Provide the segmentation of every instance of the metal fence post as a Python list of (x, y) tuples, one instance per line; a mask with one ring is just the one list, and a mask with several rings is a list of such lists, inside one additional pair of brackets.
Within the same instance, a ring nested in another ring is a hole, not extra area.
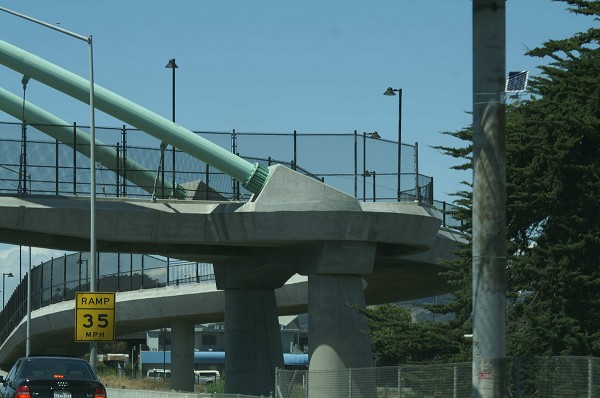
[(59, 196), (59, 142), (57, 138), (55, 141), (55, 194)]
[(210, 167), (208, 163), (206, 163), (205, 166), (205, 190), (205, 197), (207, 201), (209, 198), (209, 189), (210, 171)]
[(593, 394), (593, 370), (592, 357), (588, 357), (588, 398), (592, 398)]
[(77, 139), (76, 135), (77, 125), (75, 121), (73, 124), (73, 194), (76, 195), (77, 193)]
[[(231, 139), (231, 152), (239, 155), (237, 147), (237, 137), (236, 130), (234, 129), (232, 130)], [(232, 196), (232, 200), (239, 199), (239, 195), (236, 192), (236, 181), (232, 176), (231, 178), (231, 182)]]
[(161, 142), (160, 148), (161, 152), (160, 161), (160, 167), (161, 189), (161, 196), (160, 196), (163, 200), (165, 197), (165, 167), (164, 154), (166, 150), (167, 145), (165, 142)]
[(171, 198), (175, 198), (176, 182), (176, 149), (173, 145), (172, 148), (172, 185)]
[(348, 397), (351, 398), (352, 396), (352, 368), (348, 369)]
[[(133, 254), (130, 254), (129, 265), (130, 263), (129, 271), (130, 269), (129, 276), (130, 286), (130, 290), (134, 290), (133, 278), (134, 278)], [(143, 262), (143, 259), (144, 255), (141, 255), (141, 262)]]
[(417, 202), (420, 202), (419, 181), (419, 169), (418, 148), (418, 142), (415, 142), (415, 150), (414, 154), (415, 162), (415, 197)]
[(376, 171), (374, 171), (372, 172), (373, 182), (373, 189), (372, 187), (373, 194), (373, 202), (376, 202)]
[(122, 196), (127, 196), (127, 181), (126, 183), (127, 175), (126, 159), (127, 157), (127, 133), (126, 126), (122, 124), (121, 137), (122, 156), (123, 166), (122, 191)]
[(358, 172), (357, 147), (357, 130), (354, 130), (354, 182), (354, 198), (358, 198), (357, 186), (358, 182), (358, 176), (357, 172)]
[(458, 370), (457, 365), (454, 365), (453, 370), (453, 398), (458, 398)]
[(363, 132), (363, 174), (362, 172), (363, 178), (363, 202), (367, 201), (366, 200), (366, 169), (366, 132)]
[(447, 212), (446, 205), (446, 201), (444, 201), (442, 205), (442, 226), (445, 227), (447, 226), (446, 221), (446, 216)]
[(401, 398), (402, 396), (402, 377), (401, 379), (402, 374), (402, 370), (401, 366), (398, 366), (397, 376), (398, 380), (397, 385), (398, 383), (398, 392), (397, 394), (398, 398)]
[[(280, 377), (279, 373), (279, 369), (277, 366), (275, 369), (275, 387), (274, 385), (275, 396), (277, 396), (278, 395), (277, 392), (279, 389), (279, 377)], [(282, 395), (280, 394), (279, 394), (280, 397)]]
[(121, 195), (119, 194), (120, 188), (120, 144), (118, 141), (116, 144), (116, 177), (116, 196), (117, 198)]
[(296, 170), (297, 160), (297, 132), (295, 129), (293, 132), (293, 163), (294, 165), (292, 169), (295, 170)]
[(63, 277), (62, 296), (62, 301), (66, 301), (67, 297), (66, 298), (67, 290), (67, 256), (68, 255), (64, 254), (63, 269)]
[(170, 284), (170, 257), (167, 257), (167, 266), (166, 285), (169, 286)]
[[(120, 284), (121, 276), (121, 254), (119, 253), (117, 253), (117, 275), (118, 275), (116, 283), (117, 283), (117, 291), (120, 291), (121, 283)], [(130, 270), (132, 267), (132, 265), (130, 261)], [(133, 371), (133, 365), (132, 367), (132, 373)]]
[(144, 289), (144, 279), (145, 274), (144, 259), (146, 257), (142, 256), (141, 259), (141, 275), (140, 288), (143, 289)]

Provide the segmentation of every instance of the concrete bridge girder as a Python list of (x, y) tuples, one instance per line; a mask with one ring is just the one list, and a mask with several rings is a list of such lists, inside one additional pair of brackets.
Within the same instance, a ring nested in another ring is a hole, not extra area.
[[(105, 251), (164, 254), (214, 262), (219, 260), (262, 252), (266, 248), (291, 247), (319, 242), (376, 242), (381, 255), (387, 256), (412, 254), (425, 251), (432, 247), (441, 223), (425, 208), (413, 203), (363, 203), (320, 182), (280, 166), (274, 166), (271, 176), (262, 192), (251, 202), (218, 202), (118, 199), (98, 198), (96, 231), (98, 250)], [(4, 242), (70, 250), (86, 250), (89, 246), (89, 199), (81, 197), (31, 196), (25, 197), (5, 196), (0, 207), (0, 240)], [(287, 185), (311, 185), (315, 193), (304, 187), (306, 197), (298, 195), (290, 197), (285, 188), (277, 192), (269, 185), (283, 173)], [(329, 192), (333, 198), (326, 197), (321, 201), (308, 196), (312, 194), (324, 197)]]

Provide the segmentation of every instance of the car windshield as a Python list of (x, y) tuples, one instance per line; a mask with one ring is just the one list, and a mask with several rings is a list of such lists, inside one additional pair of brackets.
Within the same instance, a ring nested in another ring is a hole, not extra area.
[(30, 379), (66, 378), (67, 379), (95, 379), (85, 362), (78, 360), (55, 358), (37, 358), (28, 360), (28, 365), (26, 369), (26, 377)]

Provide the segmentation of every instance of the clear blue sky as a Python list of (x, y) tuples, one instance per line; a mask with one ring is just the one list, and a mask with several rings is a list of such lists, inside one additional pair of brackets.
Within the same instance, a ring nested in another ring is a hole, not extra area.
[[(420, 173), (435, 177), (435, 199), (450, 200), (448, 194), (460, 189), (459, 181), (472, 178), (470, 174), (449, 171), (453, 161), (430, 147), (434, 145), (460, 145), (455, 141), (442, 135), (441, 131), (456, 130), (470, 124), (472, 80), (471, 0), (455, 0), (301, 1), (178, 1), (140, 0), (66, 1), (2, 0), (0, 5), (84, 35), (93, 34), (96, 83), (166, 117), (171, 118), (171, 71), (163, 68), (171, 57), (177, 60), (177, 122), (191, 130), (261, 132), (340, 133), (377, 131), (386, 139), (397, 140), (398, 98), (382, 96), (387, 86), (403, 89), (403, 142), (419, 142)], [(524, 56), (524, 52), (550, 39), (560, 39), (593, 25), (592, 19), (565, 12), (565, 3), (546, 0), (508, 0), (507, 5), (507, 70), (529, 70), (535, 75), (537, 65), (548, 61)], [(88, 74), (88, 56), (86, 43), (4, 13), (0, 13), (0, 38), (87, 78)], [(88, 106), (32, 81), (27, 90), (27, 99), (66, 120), (86, 124), (90, 121)], [(21, 76), (0, 66), (0, 86), (18, 95), (22, 93)], [(97, 111), (97, 125), (120, 126), (121, 122)], [(0, 268), (11, 270), (14, 266), (1, 261)], [(0, 121), (15, 121), (10, 116), (0, 114)]]

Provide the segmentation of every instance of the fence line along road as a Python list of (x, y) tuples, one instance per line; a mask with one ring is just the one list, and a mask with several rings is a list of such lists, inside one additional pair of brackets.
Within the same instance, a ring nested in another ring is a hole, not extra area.
[[(422, 365), (406, 365), (390, 367), (351, 369), (341, 372), (294, 370), (277, 369), (276, 374), (275, 398), (306, 398), (314, 394), (320, 397), (325, 396), (346, 397), (409, 398), (450, 397), (455, 398), (472, 396), (472, 363), (446, 363)], [(600, 358), (590, 357), (561, 356), (557, 357), (507, 358), (507, 390), (510, 397), (517, 398), (541, 397), (546, 398), (591, 398), (600, 397)]]

